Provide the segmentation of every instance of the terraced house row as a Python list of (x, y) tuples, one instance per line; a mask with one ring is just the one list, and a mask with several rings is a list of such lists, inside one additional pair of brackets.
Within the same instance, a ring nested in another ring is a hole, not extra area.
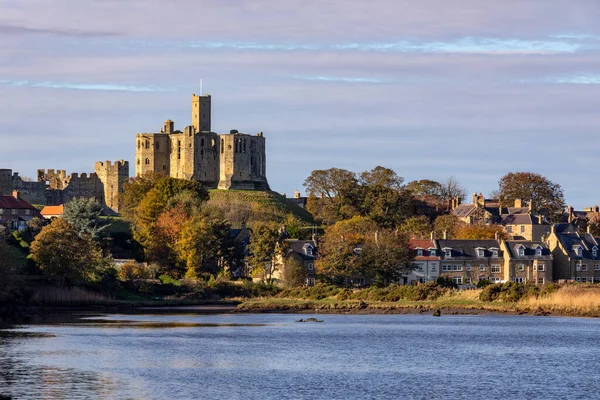
[(440, 276), (448, 277), (458, 284), (473, 284), (481, 280), (488, 280), (494, 283), (511, 281), (516, 282), (532, 282), (538, 284), (572, 281), (600, 283), (600, 240), (589, 233), (579, 233), (572, 224), (553, 224), (549, 233), (538, 240), (457, 240), (449, 239), (411, 240), (410, 245), (416, 267), (406, 278), (407, 284), (435, 280)]

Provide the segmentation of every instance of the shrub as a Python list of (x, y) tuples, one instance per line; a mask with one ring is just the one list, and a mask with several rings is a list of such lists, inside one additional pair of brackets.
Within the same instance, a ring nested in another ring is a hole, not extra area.
[(493, 284), (486, 286), (481, 292), (478, 298), (482, 301), (491, 302), (497, 300), (499, 296), (501, 289), (502, 284)]
[(477, 288), (482, 289), (480, 288), (485, 288), (487, 286), (491, 285), (491, 281), (487, 279), (482, 279), (477, 282)]

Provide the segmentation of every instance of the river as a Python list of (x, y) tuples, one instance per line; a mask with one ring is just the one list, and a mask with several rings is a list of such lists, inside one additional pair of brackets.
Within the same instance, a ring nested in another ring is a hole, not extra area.
[(316, 315), (323, 323), (299, 323), (312, 315), (274, 314), (203, 314), (179, 312), (175, 314), (104, 314), (22, 325), (0, 332), (0, 394), (17, 399), (388, 399), (402, 398), (427, 399), (437, 398), (460, 399), (566, 399), (597, 398), (600, 394), (600, 366), (598, 353), (600, 319), (490, 315), (434, 317), (430, 315)]

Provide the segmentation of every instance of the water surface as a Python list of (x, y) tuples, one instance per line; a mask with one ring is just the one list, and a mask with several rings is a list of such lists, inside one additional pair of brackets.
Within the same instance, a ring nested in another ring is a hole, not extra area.
[(324, 323), (299, 323), (295, 321), (312, 315), (272, 314), (234, 314), (202, 315), (188, 314), (103, 315), (66, 322), (24, 325), (0, 334), (0, 393), (18, 399), (192, 399), (315, 399), (446, 398), (457, 399), (534, 398), (555, 399), (596, 398), (600, 392), (600, 379), (597, 346), (600, 341), (600, 319), (506, 316), (443, 316), (439, 318), (422, 315), (318, 315)]

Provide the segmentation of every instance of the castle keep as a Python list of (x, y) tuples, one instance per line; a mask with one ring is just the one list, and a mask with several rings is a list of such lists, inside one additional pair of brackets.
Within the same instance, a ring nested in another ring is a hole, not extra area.
[(248, 190), (269, 190), (266, 174), (266, 156), (265, 139), (262, 132), (256, 135), (243, 134), (234, 129), (228, 134), (218, 134), (211, 131), (211, 95), (200, 96), (192, 94), (192, 125), (185, 127), (183, 131), (174, 129), (174, 121), (166, 120), (160, 133), (141, 133), (136, 135), (136, 177), (149, 173), (158, 173), (181, 179), (195, 180), (210, 188)]
[(119, 202), (118, 195), (122, 191), (123, 183), (129, 179), (129, 162), (122, 160), (112, 163), (108, 161), (95, 163), (94, 173), (75, 173), (67, 174), (65, 170), (43, 169), (38, 170), (37, 181), (27, 181), (22, 179), (17, 172), (7, 169), (0, 169), (0, 194), (7, 195), (17, 190), (22, 198), (32, 204), (51, 205), (59, 205), (67, 202), (74, 198), (94, 198), (101, 204), (115, 212), (119, 213)]

